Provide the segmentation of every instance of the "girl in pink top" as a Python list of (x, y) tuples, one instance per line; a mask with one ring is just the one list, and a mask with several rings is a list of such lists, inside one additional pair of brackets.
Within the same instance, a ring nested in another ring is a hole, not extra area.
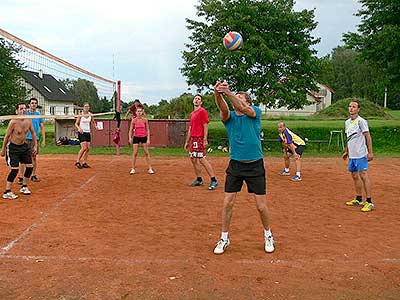
[(139, 144), (142, 144), (148, 168), (148, 174), (154, 174), (154, 171), (151, 166), (150, 160), (150, 156), (148, 146), (150, 143), (150, 130), (148, 120), (144, 117), (144, 113), (143, 108), (139, 107), (136, 109), (137, 116), (131, 120), (129, 131), (129, 143), (133, 144), (132, 167), (130, 173), (131, 175), (135, 174), (135, 166), (138, 153), (138, 148)]

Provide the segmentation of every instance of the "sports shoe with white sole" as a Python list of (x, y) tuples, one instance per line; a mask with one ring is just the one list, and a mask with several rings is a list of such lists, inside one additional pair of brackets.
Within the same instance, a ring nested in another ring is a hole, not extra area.
[(27, 188), (29, 187), (24, 186), (26, 187), (22, 187), (20, 190), (20, 192), (24, 194), (25, 195), (30, 195), (31, 193), (31, 191)]
[(266, 237), (265, 238), (265, 248), (264, 246), (265, 252), (270, 253), (274, 252), (275, 248), (274, 250), (274, 240), (272, 236), (273, 235)]
[(135, 173), (135, 169), (133, 167), (130, 171), (130, 175), (136, 174)]
[(10, 191), (11, 192), (3, 193), (3, 198), (6, 199), (17, 199), (18, 197), (18, 195), (17, 195)]
[(214, 249), (214, 254), (223, 254), (228, 246), (230, 245), (230, 241), (229, 239), (225, 240), (221, 239), (216, 245)]
[(216, 188), (219, 184), (217, 180), (212, 180), (210, 183), (209, 187), (207, 188), (210, 190), (215, 190)]
[(284, 176), (290, 176), (290, 172), (288, 172), (284, 170), (281, 171), (277, 174)]

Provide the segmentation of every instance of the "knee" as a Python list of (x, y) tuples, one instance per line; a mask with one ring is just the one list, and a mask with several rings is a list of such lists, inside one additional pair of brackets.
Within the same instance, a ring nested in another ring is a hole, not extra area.
[(30, 178), (30, 177), (32, 174), (33, 170), (33, 166), (31, 165), (27, 165), (25, 170), (24, 177), (26, 178)]
[(353, 172), (352, 175), (352, 177), (355, 181), (360, 179), (360, 174), (357, 172)]
[(263, 202), (257, 202), (256, 205), (258, 212), (261, 213), (265, 212), (267, 208), (265, 203)]
[(15, 179), (18, 174), (19, 169), (14, 169), (15, 168), (11, 169), (11, 170), (7, 178), (7, 181), (12, 183)]

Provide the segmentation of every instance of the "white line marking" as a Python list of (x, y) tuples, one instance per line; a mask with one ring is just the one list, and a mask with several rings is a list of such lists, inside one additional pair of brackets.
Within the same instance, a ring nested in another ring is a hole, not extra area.
[[(76, 189), (73, 193), (69, 194), (53, 205), (49, 212), (45, 213), (41, 216), (39, 220), (29, 226), (18, 236), (15, 239), (5, 246), (1, 248), (0, 255), (0, 256), (5, 254), (11, 250), (17, 243), (23, 239), (32, 231), (36, 228), (43, 224), (48, 218), (52, 212), (53, 213), (56, 210), (64, 203), (72, 198), (94, 179), (97, 175), (97, 173), (96, 173), (86, 181), (80, 185), (78, 189)], [(113, 163), (114, 159), (112, 159), (109, 164)]]
[[(8, 254), (0, 256), (0, 260), (8, 259), (13, 260), (17, 260), (34, 261), (38, 260), (43, 261), (61, 261), (82, 262), (86, 261), (107, 262), (111, 262), (115, 264), (135, 265), (146, 264), (175, 264), (190, 263), (199, 264), (201, 263), (190, 258), (184, 259), (141, 259), (119, 258), (95, 257), (80, 257), (58, 256), (43, 256), (9, 255)], [(265, 259), (253, 259), (255, 260), (246, 259), (232, 260), (230, 263), (249, 265), (254, 265), (256, 264), (262, 266), (266, 264), (284, 265), (307, 264), (313, 263), (320, 264), (328, 263), (333, 264), (343, 263), (341, 264), (356, 263), (368, 265), (375, 263), (381, 263), (400, 264), (400, 258), (385, 258), (364, 260), (360, 259), (351, 260), (341, 259), (337, 260), (333, 259), (312, 259), (304, 260), (306, 259), (283, 260), (278, 259), (272, 260), (267, 258)], [(215, 263), (210, 261), (206, 264), (213, 264)]]

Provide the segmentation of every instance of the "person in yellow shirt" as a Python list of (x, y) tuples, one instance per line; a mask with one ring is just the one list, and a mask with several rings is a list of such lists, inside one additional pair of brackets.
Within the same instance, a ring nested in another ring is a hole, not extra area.
[(278, 128), (280, 140), (282, 144), (284, 156), (284, 160), (285, 168), (278, 174), (285, 176), (290, 176), (290, 168), (289, 170), (290, 162), (290, 157), (293, 156), (295, 157), (296, 173), (291, 179), (293, 181), (302, 181), (301, 172), (301, 157), (304, 152), (305, 148), (305, 144), (304, 140), (294, 133), (287, 128), (284, 122), (278, 122)]

